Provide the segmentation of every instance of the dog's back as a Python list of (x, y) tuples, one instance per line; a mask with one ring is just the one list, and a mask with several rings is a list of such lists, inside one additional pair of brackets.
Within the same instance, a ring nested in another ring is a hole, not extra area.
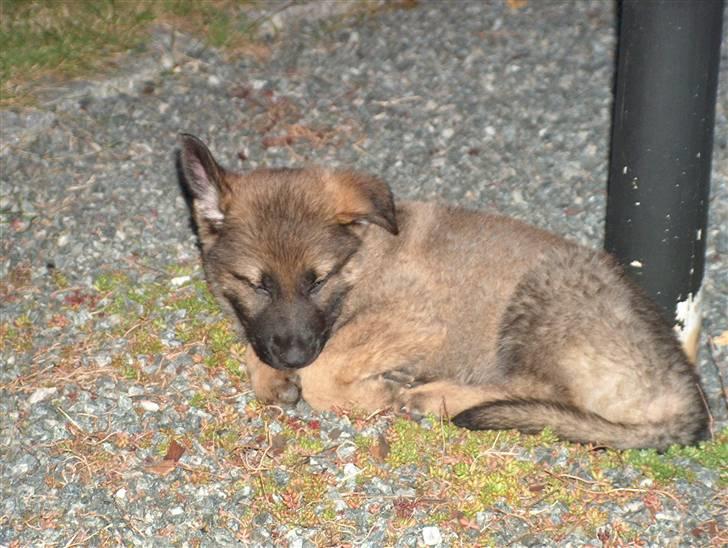
[(400, 235), (395, 241), (374, 230), (363, 252), (372, 262), (369, 284), (363, 281), (352, 294), (352, 303), (382, 299), (395, 315), (419, 314), (422, 324), (433, 323), (443, 326), (445, 334), (438, 350), (407, 370), (419, 383), (447, 379), (461, 384), (503, 387), (503, 394), (455, 416), (455, 423), (473, 429), (516, 429), (534, 433), (548, 426), (563, 438), (575, 441), (597, 441), (615, 447), (666, 447), (672, 443), (693, 443), (706, 434), (707, 414), (695, 373), (671, 331), (647, 297), (625, 277), (618, 265), (605, 253), (590, 250), (510, 218), (429, 204), (405, 204), (399, 209)]

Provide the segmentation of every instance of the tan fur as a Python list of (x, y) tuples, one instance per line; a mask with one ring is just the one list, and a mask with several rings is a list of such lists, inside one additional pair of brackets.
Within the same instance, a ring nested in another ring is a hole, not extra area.
[[(207, 158), (206, 147), (193, 138), (184, 138), (182, 161), (186, 176), (196, 178), (206, 165), (211, 176), (190, 183), (209, 285), (224, 306), (238, 317), (251, 343), (246, 363), (256, 395), (267, 401), (294, 401), (298, 392), (312, 407), (377, 410), (385, 407), (453, 416), (456, 423), (471, 428), (517, 428), (530, 433), (549, 426), (566, 439), (597, 442), (619, 447), (659, 447), (698, 440), (707, 426), (698, 380), (672, 334), (642, 292), (631, 284), (608, 255), (583, 248), (549, 233), (502, 216), (423, 203), (402, 203), (395, 209), (387, 186), (375, 178), (350, 172), (312, 168), (298, 171), (260, 170), (241, 175), (227, 173)], [(221, 211), (209, 208), (216, 195)], [(267, 278), (274, 288), (261, 287)]]

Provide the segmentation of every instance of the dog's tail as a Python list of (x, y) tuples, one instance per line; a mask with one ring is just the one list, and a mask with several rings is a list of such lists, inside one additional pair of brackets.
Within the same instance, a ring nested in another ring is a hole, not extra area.
[(707, 421), (702, 417), (683, 415), (673, 416), (668, 420), (658, 422), (631, 424), (612, 422), (597, 414), (581, 410), (572, 405), (540, 400), (522, 399), (494, 401), (476, 406), (461, 412), (453, 418), (453, 422), (458, 426), (474, 430), (492, 430), (515, 429), (528, 434), (536, 434), (548, 427), (561, 439), (582, 443), (594, 443), (618, 449), (641, 448), (654, 448), (662, 451), (673, 444), (692, 444), (708, 436)]

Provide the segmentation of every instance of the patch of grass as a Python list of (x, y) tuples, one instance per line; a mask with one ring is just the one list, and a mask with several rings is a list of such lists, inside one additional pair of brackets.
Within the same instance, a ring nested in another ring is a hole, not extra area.
[(0, 351), (9, 348), (19, 353), (32, 351), (33, 333), (33, 324), (31, 319), (27, 315), (23, 315), (10, 322), (6, 322), (0, 323)]
[(155, 453), (163, 458), (165, 456), (168, 450), (171, 443), (172, 437), (167, 436), (157, 445), (155, 449)]
[(312, 455), (316, 454), (324, 450), (325, 446), (323, 442), (319, 437), (311, 436), (301, 436), (296, 439), (296, 443), (299, 449), (301, 449), (304, 453)]
[(166, 305), (175, 310), (185, 310), (188, 317), (193, 319), (199, 315), (204, 314), (215, 314), (219, 313), (220, 309), (217, 302), (207, 288), (205, 281), (200, 283), (196, 282), (173, 295), (167, 300)]
[(233, 425), (222, 427), (216, 424), (207, 424), (202, 430), (200, 437), (200, 443), (206, 446), (211, 446), (216, 449), (220, 448), (229, 453), (235, 449), (240, 439), (241, 435), (240, 431)]
[(235, 345), (236, 336), (229, 324), (226, 320), (222, 320), (210, 326), (208, 330), (208, 345), (211, 351), (215, 353), (220, 352), (228, 352), (231, 346)]
[(690, 447), (684, 447), (674, 446), (667, 451), (667, 455), (671, 457), (679, 457), (691, 459), (706, 467), (716, 469), (726, 474), (726, 463), (728, 463), (728, 426), (720, 432), (716, 434), (715, 439), (707, 442), (702, 442), (698, 446)]
[(624, 452), (625, 461), (641, 470), (650, 477), (661, 482), (670, 481), (679, 478), (683, 478), (687, 479), (691, 475), (690, 471), (683, 468), (675, 464), (658, 453), (654, 450), (632, 450)]
[(151, 356), (159, 354), (164, 350), (164, 346), (157, 333), (146, 327), (143, 326), (135, 331), (131, 339), (129, 346), (130, 352), (134, 355), (144, 355)]
[(631, 450), (624, 453), (625, 461), (638, 468), (648, 476), (659, 482), (668, 482), (679, 478), (691, 480), (693, 476), (692, 471), (677, 463), (674, 459), (690, 459), (703, 466), (721, 471), (720, 480), (722, 485), (728, 485), (728, 473), (725, 465), (728, 460), (728, 428), (726, 428), (716, 435), (714, 440), (701, 443), (697, 446), (687, 447), (674, 446), (668, 449), (664, 454), (660, 454), (653, 450)]
[(354, 437), (354, 442), (358, 450), (367, 450), (374, 444), (374, 440), (370, 437), (359, 434)]
[(109, 68), (119, 53), (138, 47), (148, 38), (150, 27), (154, 24), (163, 23), (201, 38), (212, 46), (239, 49), (249, 42), (251, 23), (246, 17), (240, 1), (230, 0), (208, 0), (201, 2), (190, 0), (76, 0), (69, 2), (54, 0), (0, 0), (0, 76), (0, 107), (33, 102), (33, 93), (45, 78), (65, 79), (77, 77)]
[(113, 357), (111, 363), (112, 367), (118, 371), (122, 376), (128, 380), (139, 380), (141, 377), (141, 372), (137, 365), (124, 357), (122, 356), (118, 355)]
[(51, 275), (53, 282), (58, 289), (65, 289), (69, 287), (70, 283), (66, 275), (61, 272), (61, 271), (57, 269), (52, 269)]
[(202, 409), (206, 406), (208, 399), (206, 395), (200, 392), (196, 392), (189, 400), (189, 405), (198, 409)]
[(224, 361), (224, 367), (229, 374), (230, 375), (235, 378), (245, 379), (247, 376), (245, 372), (241, 367), (240, 363), (237, 359), (233, 358), (226, 358)]
[(114, 272), (106, 272), (98, 276), (94, 281), (94, 288), (98, 291), (103, 293), (116, 291), (121, 288), (125, 288), (129, 287), (130, 283), (129, 277), (125, 274), (121, 272), (116, 271)]

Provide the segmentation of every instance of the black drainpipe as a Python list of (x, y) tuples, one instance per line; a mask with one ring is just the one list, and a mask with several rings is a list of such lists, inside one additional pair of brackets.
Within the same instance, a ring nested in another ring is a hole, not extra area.
[(724, 0), (622, 0), (621, 5), (616, 92), (613, 118), (606, 223), (605, 248), (616, 256), (626, 269), (663, 310), (665, 318), (677, 329), (688, 356), (695, 360), (700, 330), (700, 288), (703, 279), (717, 82), (718, 78)]

